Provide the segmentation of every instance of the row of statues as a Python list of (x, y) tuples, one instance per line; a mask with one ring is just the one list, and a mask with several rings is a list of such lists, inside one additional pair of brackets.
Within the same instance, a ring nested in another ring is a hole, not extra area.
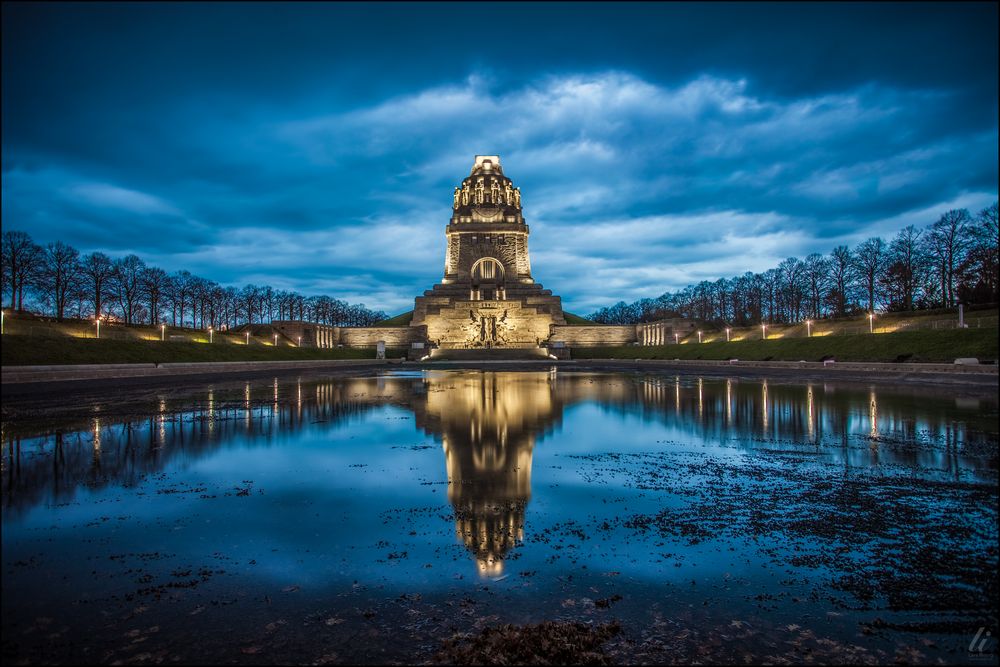
[(462, 188), (456, 187), (454, 193), (454, 203), (453, 207), (457, 209), (460, 205), (479, 204), (487, 203), (512, 205), (521, 208), (521, 194), (519, 188), (512, 188), (510, 183), (505, 183), (503, 190), (495, 179), (491, 181), (489, 192), (487, 194), (482, 177), (476, 182), (475, 189), (470, 189), (468, 182), (464, 183)]

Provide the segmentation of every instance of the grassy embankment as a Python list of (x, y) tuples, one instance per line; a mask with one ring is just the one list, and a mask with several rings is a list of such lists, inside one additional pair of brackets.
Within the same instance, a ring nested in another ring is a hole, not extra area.
[[(67, 337), (61, 338), (46, 338), (4, 334), (2, 346), (2, 366), (33, 365), (126, 363), (213, 362), (244, 361), (273, 361), (335, 359), (363, 359), (375, 357), (375, 350), (342, 348), (324, 349), (254, 344), (246, 345), (215, 343), (103, 340)], [(403, 351), (387, 350), (387, 356), (391, 358), (402, 356)]]
[(574, 348), (571, 353), (574, 359), (650, 359), (715, 360), (738, 359), (746, 361), (818, 361), (831, 357), (839, 361), (912, 362), (951, 362), (958, 357), (972, 357), (992, 361), (998, 359), (998, 329), (986, 329), (905, 331), (896, 333), (790, 338), (725, 342), (688, 343), (659, 346), (632, 346), (585, 348)]

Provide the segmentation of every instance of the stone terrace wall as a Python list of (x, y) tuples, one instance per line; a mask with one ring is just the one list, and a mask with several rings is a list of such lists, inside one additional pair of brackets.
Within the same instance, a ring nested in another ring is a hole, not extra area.
[(568, 347), (592, 347), (625, 345), (637, 341), (636, 325), (610, 325), (572, 326), (552, 325), (549, 342), (562, 342)]
[(346, 327), (340, 328), (340, 343), (346, 347), (367, 348), (374, 348), (379, 340), (385, 341), (386, 347), (409, 347), (411, 342), (420, 342), (426, 340), (426, 326), (406, 326), (404, 327)]

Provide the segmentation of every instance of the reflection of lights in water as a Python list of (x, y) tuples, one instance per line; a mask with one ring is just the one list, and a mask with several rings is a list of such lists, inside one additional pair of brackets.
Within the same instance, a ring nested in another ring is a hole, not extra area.
[(297, 382), (297, 411), (298, 417), (301, 421), (302, 403), (302, 389), (301, 382), (300, 378)]
[(873, 439), (878, 436), (877, 409), (877, 401), (875, 392), (871, 390), (869, 397), (869, 409), (870, 431), (870, 435)]
[(812, 384), (807, 384), (806, 404), (807, 418), (807, 433), (811, 439), (813, 435), (814, 425), (814, 418), (813, 414), (814, 406), (814, 396)]
[(276, 417), (278, 413), (278, 379), (275, 377), (273, 381), (273, 396), (272, 413), (272, 417)]
[(703, 411), (703, 382), (702, 378), (698, 378), (698, 408), (699, 418), (702, 417)]
[(100, 459), (101, 449), (101, 434), (99, 418), (94, 417), (94, 421), (93, 450), (93, 458), (95, 462)]
[(250, 384), (248, 381), (245, 385), (244, 395), (245, 401), (244, 399), (245, 417), (247, 426), (249, 426), (251, 422), (250, 403)]
[(214, 428), (215, 415), (214, 410), (214, 390), (209, 388), (208, 395), (208, 429), (210, 433), (213, 432)]
[(159, 436), (160, 442), (159, 444), (161, 447), (165, 445), (166, 435), (165, 423), (166, 419), (165, 415), (166, 411), (166, 403), (164, 399), (161, 399), (159, 405)]
[(680, 412), (680, 395), (679, 376), (675, 376), (675, 411), (678, 415)]
[(762, 411), (763, 427), (765, 431), (768, 429), (768, 392), (767, 383), (765, 380), (762, 384)]
[(731, 379), (726, 379), (726, 418), (727, 426), (732, 426), (732, 383)]

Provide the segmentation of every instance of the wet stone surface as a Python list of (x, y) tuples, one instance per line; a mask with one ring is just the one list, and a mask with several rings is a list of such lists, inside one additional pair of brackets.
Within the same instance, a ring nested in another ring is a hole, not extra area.
[(2, 467), (4, 663), (116, 664), (541, 663), (637, 664), (654, 662), (995, 663), (997, 628), (997, 397), (930, 388), (605, 373), (459, 371), (455, 370), (265, 380), (4, 402)]

